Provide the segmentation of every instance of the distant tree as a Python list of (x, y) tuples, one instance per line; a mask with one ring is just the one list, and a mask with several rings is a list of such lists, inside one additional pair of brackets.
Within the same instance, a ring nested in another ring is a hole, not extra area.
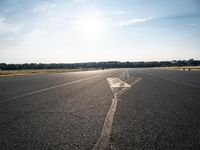
[(126, 68), (147, 67), (155, 67), (178, 66), (196, 66), (200, 65), (200, 61), (199, 60), (189, 59), (188, 61), (186, 60), (181, 60), (175, 61), (177, 60), (169, 61), (164, 61), (156, 62), (158, 61), (148, 62), (128, 62), (130, 61), (124, 62), (113, 61), (103, 62), (97, 62), (79, 63), (70, 63), (72, 64), (60, 63), (56, 64), (56, 63), (47, 64), (39, 63), (40, 64), (33, 63), (27, 64), (29, 63), (21, 64), (12, 64), (0, 63), (0, 69), (3, 70), (13, 70), (32, 69), (66, 69), (85, 68)]

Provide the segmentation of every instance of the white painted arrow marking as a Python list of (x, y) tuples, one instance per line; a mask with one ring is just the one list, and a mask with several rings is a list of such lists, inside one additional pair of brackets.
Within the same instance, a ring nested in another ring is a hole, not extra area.
[(116, 86), (116, 88), (125, 87), (132, 87), (130, 85), (123, 81), (118, 78), (107, 78), (107, 80), (111, 88), (115, 88)]
[(126, 92), (130, 87), (131, 89), (131, 86), (125, 82), (118, 78), (107, 78), (107, 80), (113, 93), (115, 98), (119, 97), (121, 95)]
[(93, 150), (102, 150), (109, 149), (110, 134), (111, 134), (113, 120), (117, 105), (118, 100), (117, 98), (128, 90), (131, 86), (125, 82), (118, 78), (107, 78), (107, 80), (114, 95), (114, 100), (113, 98), (112, 103), (109, 110), (105, 120), (104, 123), (100, 138), (99, 139), (97, 143), (93, 148)]

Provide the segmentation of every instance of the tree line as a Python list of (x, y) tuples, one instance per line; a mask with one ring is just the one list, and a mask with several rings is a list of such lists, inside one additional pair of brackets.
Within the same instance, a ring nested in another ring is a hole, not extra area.
[(182, 60), (164, 61), (160, 61), (142, 62), (144, 61), (138, 62), (128, 62), (130, 61), (124, 62), (114, 61), (100, 62), (96, 62), (78, 63), (51, 63), (47, 64), (43, 63), (32, 63), (16, 64), (12, 64), (0, 63), (0, 70), (15, 70), (40, 69), (68, 69), (87, 68), (103, 68), (101, 69), (108, 68), (130, 68), (149, 67), (162, 67), (181, 66), (196, 66), (200, 65), (200, 60), (197, 60), (191, 59), (189, 60)]

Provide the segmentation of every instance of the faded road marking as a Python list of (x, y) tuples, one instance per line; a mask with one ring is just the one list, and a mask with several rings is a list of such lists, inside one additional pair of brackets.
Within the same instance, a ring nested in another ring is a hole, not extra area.
[(141, 79), (142, 81), (142, 77), (137, 78), (135, 81), (134, 81), (129, 84), (132, 86), (133, 86), (139, 82)]
[[(109, 149), (109, 147), (110, 135), (112, 130), (112, 126), (114, 115), (116, 111), (117, 103), (120, 99), (118, 99), (118, 97), (125, 93), (130, 87), (131, 89), (131, 85), (130, 85), (123, 81), (118, 78), (107, 78), (107, 80), (113, 93), (114, 97), (114, 99), (112, 99), (112, 103), (109, 110), (105, 120), (104, 123), (102, 131), (99, 139), (98, 140), (97, 144), (94, 146), (92, 150), (102, 150)], [(139, 82), (142, 78), (138, 78), (138, 79), (132, 82), (132, 86)]]
[(124, 80), (129, 79), (129, 73), (127, 69), (126, 71), (122, 73), (119, 77), (120, 79)]
[(200, 89), (200, 87), (186, 82), (180, 81), (173, 79), (165, 77), (160, 77), (162, 76), (155, 75), (152, 73), (146, 73), (149, 75), (153, 77), (156, 77), (157, 78), (166, 80), (178, 83), (179, 84), (186, 85), (187, 86), (191, 86), (189, 87)]
[(125, 82), (118, 78), (107, 78), (107, 80), (114, 95), (114, 98), (116, 98), (120, 96), (120, 95), (124, 93), (124, 91), (127, 91), (131, 86)]
[(1, 103), (14, 100), (28, 96), (44, 92), (50, 90), (61, 87), (72, 84), (88, 80), (95, 78), (97, 78), (101, 76), (102, 75), (99, 75), (95, 76), (87, 78), (82, 79), (69, 82), (62, 84), (57, 85), (45, 88), (38, 90), (37, 90), (30, 92), (20, 95), (13, 97), (3, 100), (0, 101), (0, 103)]
[(112, 103), (109, 110), (105, 120), (104, 123), (100, 138), (99, 139), (97, 143), (94, 147), (93, 150), (103, 150), (108, 149), (109, 144), (110, 136), (111, 133), (113, 120), (116, 109), (117, 104), (118, 100), (119, 99), (114, 99), (113, 98)]

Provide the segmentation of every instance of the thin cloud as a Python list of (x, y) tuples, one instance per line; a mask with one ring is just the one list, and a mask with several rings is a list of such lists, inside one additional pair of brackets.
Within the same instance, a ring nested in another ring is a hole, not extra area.
[(127, 14), (127, 11), (122, 10), (118, 11), (112, 12), (112, 15), (120, 15)]
[(195, 23), (191, 23), (189, 24), (186, 25), (192, 27), (195, 26), (197, 25)]
[(8, 23), (7, 18), (3, 17), (0, 17), (0, 33), (17, 32), (22, 29), (20, 28), (22, 27), (15, 25), (11, 25), (13, 24)]
[(73, 0), (73, 3), (76, 4), (82, 4), (87, 2), (89, 0)]
[(55, 8), (57, 5), (53, 3), (47, 2), (42, 2), (38, 4), (33, 7), (32, 11), (35, 12), (44, 12), (51, 9)]
[(187, 24), (180, 26), (186, 28), (191, 27), (196, 27), (198, 25), (194, 23), (190, 23), (188, 24)]
[(127, 21), (117, 23), (112, 26), (114, 27), (119, 27), (132, 26), (137, 24), (142, 23), (149, 21), (153, 19), (153, 17), (149, 17), (147, 18), (143, 18), (131, 19)]
[(161, 17), (156, 19), (172, 20), (187, 19), (195, 19), (200, 17), (200, 14), (198, 13), (187, 13), (183, 14), (178, 14), (167, 16)]

